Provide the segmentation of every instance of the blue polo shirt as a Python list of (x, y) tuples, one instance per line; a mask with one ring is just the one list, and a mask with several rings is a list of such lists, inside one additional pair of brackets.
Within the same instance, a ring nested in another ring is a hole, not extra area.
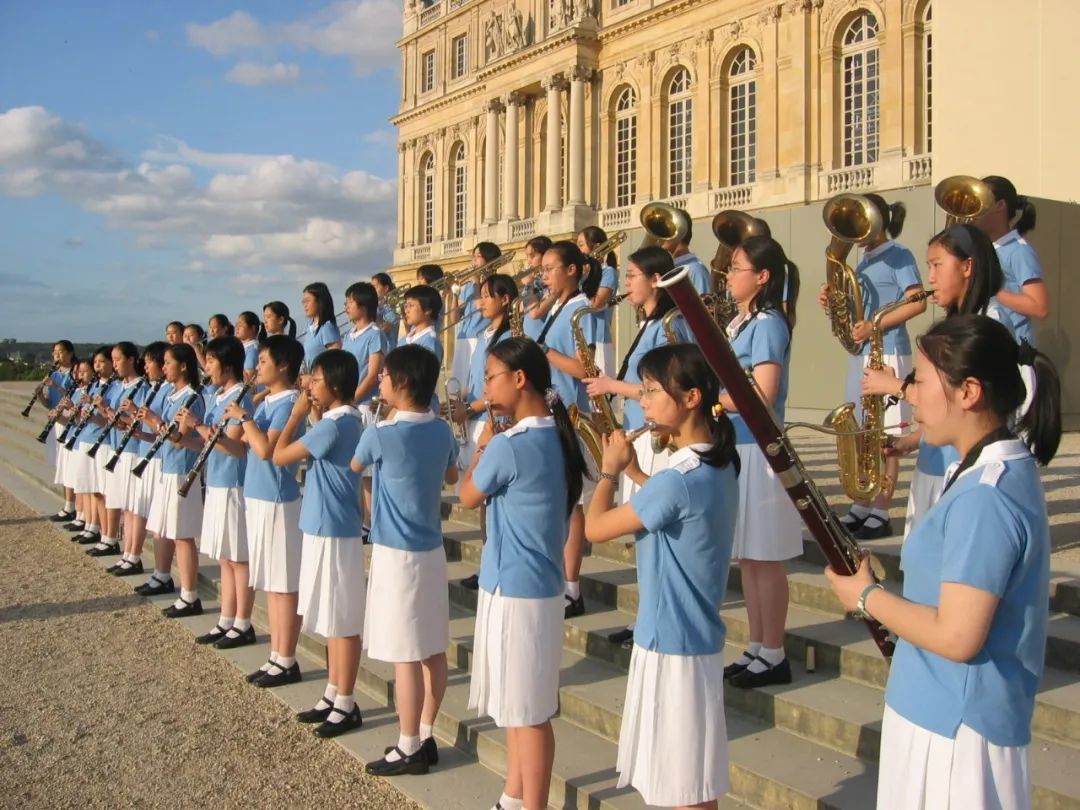
[(441, 367), (443, 360), (443, 347), (442, 343), (439, 339), (434, 326), (430, 325), (418, 331), (413, 330), (405, 336), (405, 343), (410, 345), (417, 343), (435, 354), (438, 359)]
[(340, 342), (341, 338), (337, 325), (330, 319), (316, 328), (313, 320), (303, 338), (304, 354), (304, 361), (306, 369), (310, 370), (319, 354), (323, 352), (329, 344)]
[[(356, 357), (359, 368), (358, 380), (363, 381), (368, 373), (371, 357), (377, 354), (382, 355), (385, 347), (385, 337), (374, 323), (370, 323), (358, 330), (355, 328), (343, 337), (342, 348), (348, 351)], [(357, 404), (367, 402), (374, 397), (378, 389), (376, 384)]]
[(635, 532), (639, 598), (634, 643), (647, 650), (674, 655), (709, 655), (722, 651), (725, 641), (725, 626), (719, 614), (725, 596), (738, 504), (738, 485), (734, 465), (718, 469), (702, 462), (696, 451), (709, 449), (707, 443), (686, 447), (672, 454), (668, 468), (651, 476), (629, 502), (645, 528)]
[(328, 410), (319, 421), (314, 424), (300, 440), (310, 455), (299, 525), (303, 533), (324, 537), (359, 538), (361, 531), (359, 488), (360, 476), (351, 470), (350, 463), (361, 434), (362, 428), (358, 411), (350, 405)]
[[(571, 318), (574, 312), (590, 305), (584, 294), (579, 292), (561, 306), (557, 305), (549, 314), (547, 321), (552, 322), (543, 342), (553, 350), (570, 357), (577, 357), (577, 348), (573, 338), (571, 327)], [(552, 384), (556, 389), (567, 408), (576, 403), (581, 411), (588, 412), (590, 407), (586, 389), (582, 381), (551, 365)], [(587, 344), (592, 345), (596, 344), (596, 319), (589, 315), (582, 318), (580, 324)]]
[(364, 431), (356, 448), (354, 459), (363, 467), (374, 467), (373, 511), (370, 536), (373, 543), (411, 552), (426, 552), (442, 547), (441, 512), (441, 496), (446, 470), (456, 464), (457, 446), (448, 424), (429, 411), (422, 413), (398, 411), (392, 420), (384, 421)]
[(709, 268), (693, 253), (686, 253), (674, 259), (674, 267), (679, 268), (685, 266), (689, 268), (689, 280), (700, 295), (704, 295), (712, 292), (712, 280)]
[[(49, 376), (52, 381), (62, 389), (67, 389), (70, 385), (73, 376), (72, 369), (66, 371), (53, 370)], [(47, 407), (51, 409), (56, 407), (62, 398), (61, 392), (50, 386), (45, 389), (45, 395)]]
[[(912, 287), (921, 287), (922, 283), (914, 255), (905, 247), (894, 241), (890, 240), (864, 254), (855, 271), (860, 285), (864, 306), (864, 317), (869, 320), (877, 310), (904, 299), (906, 290)], [(885, 355), (894, 354), (909, 356), (912, 352), (910, 339), (905, 323), (885, 331), (883, 349)], [(862, 354), (869, 354), (870, 344), (867, 340), (862, 347)]]
[[(159, 416), (163, 413), (165, 403), (173, 388), (172, 384), (163, 380), (155, 392), (153, 385), (142, 390), (136, 400), (136, 404), (140, 407), (145, 407), (153, 413)], [(152, 442), (133, 438), (126, 446), (125, 451), (142, 458), (149, 450)], [(150, 432), (145, 425), (139, 425), (140, 429)]]
[[(117, 401), (117, 392), (121, 390), (123, 384), (118, 380), (114, 380), (106, 384), (100, 380), (93, 394), (92, 398), (100, 395), (109, 407), (113, 407), (113, 402)], [(86, 424), (79, 437), (79, 444), (93, 445), (99, 437), (103, 434), (104, 428), (91, 420)]]
[[(296, 475), (300, 462), (284, 467), (277, 465), (270, 459), (260, 459), (257, 454), (249, 450), (244, 483), (244, 496), (248, 499), (279, 503), (289, 503), (300, 497), (300, 490)], [(253, 416), (254, 424), (266, 434), (284, 429), (299, 393), (291, 388), (276, 394), (268, 395), (258, 406)], [(297, 426), (297, 439), (304, 434), (306, 422)]]
[[(623, 381), (637, 385), (642, 382), (638, 369), (641, 359), (654, 348), (669, 345), (661, 324), (661, 318), (642, 321), (640, 326), (641, 336), (628, 360)], [(639, 400), (629, 397), (623, 397), (623, 427), (627, 430), (633, 430), (642, 426), (645, 420), (643, 410)], [(684, 320), (681, 316), (675, 320), (673, 325), (680, 342), (692, 342)]]
[(503, 596), (522, 598), (546, 598), (558, 596), (564, 592), (563, 548), (568, 528), (566, 479), (563, 455), (553, 417), (527, 417), (508, 430), (493, 437), (473, 471), (473, 484), (488, 497), (486, 514), (487, 540), (482, 555), (479, 586), (489, 593), (499, 590)]
[[(116, 381), (106, 392), (105, 399), (107, 407), (111, 410), (117, 410), (125, 399), (138, 397), (145, 386), (143, 377), (136, 377), (128, 382)], [(110, 429), (102, 445), (115, 449), (119, 446), (119, 442), (122, 431), (114, 427)], [(102, 426), (96, 431), (99, 436), (105, 430)]]
[(378, 306), (377, 315), (379, 323), (388, 324), (392, 327), (387, 331), (383, 332), (385, 350), (387, 353), (398, 345), (400, 326), (400, 318), (395, 309), (384, 303), (380, 302)]
[[(612, 343), (611, 325), (614, 311), (614, 307), (606, 306), (602, 312), (594, 316), (596, 320), (596, 343)], [(599, 288), (606, 288), (611, 291), (612, 297), (616, 294), (618, 287), (618, 270), (614, 267), (606, 265), (602, 268)]]
[(462, 338), (476, 338), (490, 325), (490, 321), (482, 316), (478, 309), (477, 302), (479, 288), (475, 282), (470, 281), (461, 286), (458, 296), (458, 302), (463, 308), (463, 314), (458, 326), (457, 337)]
[[(1014, 229), (994, 243), (1005, 278), (1004, 288), (1011, 292), (1019, 294), (1025, 284), (1042, 280), (1041, 262), (1033, 247)], [(1030, 317), (1006, 308), (1018, 340), (1026, 340), (1034, 346), (1034, 330)]]
[(257, 369), (259, 356), (259, 344), (257, 340), (243, 342), (244, 354), (244, 362), (243, 369), (246, 371), (252, 371)]
[[(223, 452), (219, 446), (210, 453), (206, 467), (206, 483), (207, 487), (224, 488), (243, 487), (245, 482), (246, 456), (234, 456)], [(227, 406), (238, 399), (244, 387), (243, 383), (236, 383), (227, 390), (218, 390), (203, 422), (209, 425), (217, 425), (222, 421)], [(246, 391), (240, 402), (241, 407), (250, 413), (251, 405), (251, 397)], [(229, 420), (230, 426), (238, 423), (234, 420)]]
[(902, 546), (903, 597), (919, 604), (937, 606), (942, 582), (960, 583), (996, 595), (999, 600), (984, 646), (968, 663), (956, 663), (899, 639), (886, 688), (886, 703), (902, 716), (921, 727), (951, 739), (963, 723), (997, 746), (1028, 745), (1035, 697), (1045, 664), (1050, 541), (1045, 499), (1035, 460), (1021, 442), (1007, 439), (985, 447), (974, 466), (965, 471), (918, 524)]
[[(181, 409), (186, 405), (195, 416), (201, 420), (206, 408), (203, 397), (186, 384), (182, 389), (172, 391), (165, 400), (161, 415), (166, 423), (170, 422)], [(199, 452), (174, 445), (171, 441), (165, 441), (159, 452), (162, 473), (183, 475), (189, 472), (197, 458)], [(192, 403), (187, 401), (193, 398)]]
[[(490, 327), (480, 336), (476, 351), (471, 355), (469, 375), (463, 395), (464, 402), (469, 403), (484, 399), (484, 379), (486, 372), (486, 361), (495, 331), (494, 327)], [(469, 417), (485, 423), (488, 419), (486, 409), (477, 414)], [(494, 345), (508, 339), (512, 336), (508, 328), (499, 336)]]
[[(781, 377), (776, 399), (772, 406), (779, 422), (783, 425), (788, 385), (791, 333), (785, 316), (778, 310), (770, 309), (751, 315), (745, 320), (736, 318), (728, 328), (731, 345), (742, 367), (748, 371), (763, 363), (778, 363), (781, 367)], [(754, 444), (753, 436), (738, 412), (730, 415), (735, 428), (737, 444)]]

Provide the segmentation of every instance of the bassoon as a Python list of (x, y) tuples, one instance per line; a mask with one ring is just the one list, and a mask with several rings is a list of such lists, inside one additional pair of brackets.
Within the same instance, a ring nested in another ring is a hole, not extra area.
[[(208, 461), (210, 455), (227, 426), (228, 417), (222, 416), (219, 422), (213, 427), (198, 456), (193, 466), (180, 486), (178, 492), (181, 497), (186, 497)], [(253, 382), (244, 382), (238, 394), (230, 402), (241, 402), (253, 385)]]
[[(706, 359), (728, 394), (771, 468), (791, 499), (812, 536), (821, 548), (832, 570), (843, 575), (855, 574), (861, 564), (862, 556), (858, 545), (829, 508), (825, 498), (809, 476), (804, 466), (768, 404), (762, 399), (739, 361), (726, 336), (713, 319), (689, 279), (689, 271), (684, 267), (667, 274), (658, 285), (666, 288), (683, 315)], [(885, 627), (873, 619), (864, 619), (869, 631), (883, 656), (890, 658), (896, 644)]]

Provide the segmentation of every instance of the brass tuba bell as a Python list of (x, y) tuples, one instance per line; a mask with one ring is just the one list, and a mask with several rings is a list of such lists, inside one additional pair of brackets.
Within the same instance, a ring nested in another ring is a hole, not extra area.
[(935, 188), (935, 201), (946, 213), (945, 228), (958, 224), (970, 223), (988, 210), (995, 202), (994, 194), (987, 184), (977, 177), (962, 175), (954, 175), (941, 180)]
[(713, 219), (711, 228), (718, 241), (717, 250), (711, 262), (713, 293), (705, 297), (705, 303), (717, 324), (722, 328), (726, 328), (736, 314), (737, 308), (734, 302), (727, 294), (727, 278), (734, 252), (746, 239), (756, 236), (769, 235), (769, 229), (765, 222), (744, 212), (736, 210), (726, 210), (718, 213)]
[(644, 206), (640, 213), (640, 224), (646, 232), (646, 236), (639, 247), (658, 245), (665, 241), (680, 240), (684, 238), (690, 227), (688, 215), (682, 210), (663, 202), (652, 202)]
[(833, 197), (826, 204), (823, 211), (823, 219), (832, 237), (826, 251), (826, 288), (827, 311), (831, 321), (832, 331), (846, 351), (853, 355), (861, 353), (861, 345), (852, 338), (852, 329), (855, 323), (864, 320), (864, 309), (860, 285), (853, 269), (845, 261), (854, 245), (871, 242), (880, 235), (884, 227), (882, 217), (876, 206), (866, 196), (844, 193)]

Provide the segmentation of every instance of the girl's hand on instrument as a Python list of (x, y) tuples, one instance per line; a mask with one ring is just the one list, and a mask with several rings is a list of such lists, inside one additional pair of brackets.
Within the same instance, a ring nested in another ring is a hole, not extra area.
[(196, 415), (188, 409), (184, 408), (179, 411), (176, 417), (179, 429), (185, 433), (190, 431), (199, 426), (200, 422)]
[(632, 444), (627, 438), (625, 431), (617, 430), (604, 437), (603, 442), (602, 471), (614, 475), (618, 475), (628, 468), (632, 463), (636, 464), (636, 454)]
[(233, 401), (225, 408), (224, 415), (230, 420), (234, 420), (238, 421), (247, 418), (249, 415), (245, 409), (237, 402)]
[(120, 405), (120, 410), (125, 413), (135, 413), (138, 409), (134, 402), (130, 399), (125, 398)]
[(457, 424), (463, 424), (468, 420), (469, 412), (463, 401), (459, 400), (455, 400), (447, 405), (450, 419)]
[(861, 343), (868, 341), (871, 338), (873, 330), (871, 321), (867, 320), (861, 320), (852, 325), (852, 337), (856, 342)]
[(858, 570), (853, 575), (843, 575), (835, 573), (830, 567), (825, 567), (825, 574), (831, 588), (846, 611), (850, 612), (855, 610), (859, 597), (866, 588), (875, 582), (870, 565), (870, 555), (869, 551), (863, 551), (863, 556)]
[(292, 414), (297, 417), (302, 418), (306, 418), (311, 411), (312, 407), (306, 389), (302, 387), (301, 395), (297, 397), (294, 403)]
[(886, 457), (898, 457), (910, 454), (918, 449), (919, 443), (919, 438), (917, 432), (902, 436), (888, 437), (888, 441), (884, 449)]
[(900, 387), (900, 381), (891, 367), (887, 367), (880, 369), (864, 369), (862, 384), (862, 395), (883, 396), (895, 395)]
[(819, 306), (826, 311), (829, 309), (828, 300), (828, 289), (827, 285), (823, 284), (820, 289), (818, 299)]
[(614, 394), (614, 380), (606, 374), (600, 374), (598, 377), (586, 378), (583, 381), (586, 386), (587, 392), (590, 397)]

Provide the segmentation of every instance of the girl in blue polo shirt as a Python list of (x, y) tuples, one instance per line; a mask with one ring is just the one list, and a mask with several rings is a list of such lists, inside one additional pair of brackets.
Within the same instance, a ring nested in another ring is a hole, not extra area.
[[(639, 601), (618, 752), (619, 787), (633, 785), (648, 805), (713, 808), (729, 787), (726, 727), (723, 696), (723, 657), (725, 626), (719, 615), (727, 584), (737, 509), (739, 460), (732, 421), (712, 408), (719, 398), (718, 383), (697, 346), (689, 343), (652, 349), (637, 365), (645, 395), (641, 401), (646, 417), (671, 427), (675, 449), (668, 468), (649, 476), (641, 470), (626, 435), (618, 431), (605, 439), (603, 470), (587, 515), (586, 532), (591, 542), (606, 542), (632, 533), (636, 540)], [(625, 472), (641, 486), (626, 505), (613, 506), (619, 475)]]
[[(355, 356), (341, 349), (330, 349), (317, 356), (311, 373), (307, 395), (298, 397), (273, 453), (273, 462), (283, 467), (310, 459), (299, 523), (304, 539), (299, 586), (298, 612), (303, 616), (303, 629), (328, 638), (328, 684), (323, 696), (313, 708), (297, 715), (301, 723), (321, 723), (315, 730), (316, 737), (334, 737), (362, 725), (361, 715), (353, 697), (364, 618), (364, 557), (361, 530), (359, 477), (349, 466), (362, 431), (359, 413), (351, 404), (358, 382), (358, 368)], [(316, 421), (302, 438), (296, 438), (298, 429), (311, 413)]]
[(119, 385), (113, 364), (112, 346), (101, 346), (94, 353), (93, 366), (97, 379), (91, 398), (92, 407), (88, 420), (80, 433), (74, 448), (73, 456), (76, 460), (77, 478), (76, 492), (85, 495), (90, 513), (90, 522), (76, 540), (82, 545), (98, 544), (104, 537), (110, 537), (106, 511), (106, 505), (104, 492), (105, 484), (101, 468), (95, 459), (88, 455), (89, 449), (103, 432), (104, 420), (97, 414), (102, 405), (107, 406)]
[[(861, 403), (863, 371), (869, 358), (873, 316), (878, 311), (923, 290), (914, 254), (895, 240), (901, 235), (907, 208), (900, 202), (889, 205), (880, 195), (867, 193), (866, 197), (879, 213), (883, 226), (880, 236), (864, 245), (865, 252), (855, 271), (861, 290), (865, 318), (852, 325), (852, 336), (862, 344), (860, 353), (850, 357), (844, 399), (856, 404), (856, 419), (861, 423), (863, 419)], [(859, 539), (875, 539), (889, 536), (893, 533), (889, 512), (899, 471), (899, 458), (890, 455), (885, 462), (886, 483), (873, 501), (855, 502), (840, 521)], [(911, 370), (911, 345), (905, 322), (925, 311), (925, 301), (907, 303), (883, 318), (883, 365), (892, 369), (898, 378), (904, 378)], [(910, 407), (901, 400), (884, 407), (883, 422), (887, 436), (901, 435), (902, 429), (897, 425), (910, 422)], [(824, 287), (820, 301), (824, 304)]]
[[(89, 394), (90, 386), (95, 378), (91, 359), (73, 361), (72, 372), (78, 384), (69, 396), (60, 399), (55, 407), (50, 412), (50, 418), (55, 414), (57, 427), (58, 471), (62, 471), (62, 482), (66, 493), (70, 491), (75, 504), (73, 520), (63, 526), (70, 532), (81, 533), (92, 520), (92, 516), (89, 510), (88, 497), (77, 492), (78, 462), (74, 451), (68, 451), (59, 439), (65, 432), (71, 422), (75, 420), (83, 403)], [(74, 533), (73, 538), (79, 535)]]
[[(748, 647), (741, 657), (726, 668), (724, 674), (739, 688), (791, 682), (791, 671), (783, 646), (788, 600), (788, 585), (784, 562), (802, 554), (802, 527), (795, 509), (726, 392), (718, 400), (732, 415), (741, 465), (738, 511), (732, 557), (738, 560), (749, 625)], [(791, 326), (799, 289), (798, 270), (774, 239), (759, 235), (745, 240), (734, 252), (727, 278), (728, 290), (739, 311), (728, 327), (730, 342), (742, 366), (751, 373), (759, 391), (783, 425), (787, 393), (792, 333)]]
[(398, 345), (400, 331), (400, 317), (396, 309), (385, 302), (386, 296), (396, 288), (390, 275), (383, 271), (372, 276), (372, 283), (377, 293), (379, 301), (377, 313), (377, 324), (384, 337), (384, 348), (387, 353)]
[[(225, 408), (225, 415), (241, 424), (241, 436), (235, 440), (225, 437), (221, 441), (232, 452), (248, 451), (244, 482), (244, 504), (249, 553), (250, 588), (266, 592), (270, 643), (269, 660), (246, 677), (259, 688), (282, 686), (302, 679), (295, 655), (300, 626), (297, 610), (301, 560), (302, 538), (299, 526), (301, 497), (296, 475), (298, 464), (278, 466), (271, 459), (299, 394), (295, 386), (303, 356), (303, 348), (298, 342), (281, 334), (265, 338), (261, 347), (257, 379), (267, 394), (252, 416), (248, 407), (234, 400)], [(301, 436), (305, 426), (302, 422), (295, 430)]]
[[(457, 322), (457, 327), (451, 371), (451, 376), (464, 380), (471, 366), (472, 357), (480, 342), (480, 336), (489, 326), (488, 320), (480, 314), (478, 307), (479, 285), (476, 281), (470, 280), (454, 291), (457, 297), (456, 306), (450, 316)], [(472, 268), (476, 269), (484, 266), (502, 255), (499, 247), (495, 243), (483, 241), (476, 244), (472, 252)]]
[(304, 364), (307, 369), (311, 369), (317, 356), (324, 350), (341, 347), (341, 338), (336, 321), (336, 315), (332, 297), (326, 284), (322, 282), (315, 282), (305, 286), (301, 300), (305, 315), (309, 320), (309, 327), (302, 337), (305, 353)]
[(544, 235), (531, 238), (526, 244), (524, 249), (526, 274), (521, 276), (519, 294), (525, 299), (521, 304), (525, 309), (523, 317), (523, 334), (534, 340), (538, 338), (547, 316), (547, 309), (553, 301), (547, 294), (547, 290), (543, 280), (542, 269), (543, 256), (552, 244), (552, 240)]
[(1035, 357), (1038, 383), (1026, 444), (1009, 431), (1009, 419), (1026, 395), (1018, 369), (1019, 351), (1012, 334), (1002, 324), (979, 315), (959, 315), (937, 322), (918, 342), (914, 381), (907, 390), (926, 442), (956, 448), (961, 460), (949, 466), (945, 492), (903, 544), (903, 597), (891, 594), (873, 579), (867, 559), (854, 576), (839, 576), (826, 569), (831, 586), (845, 608), (878, 620), (899, 637), (887, 684), (879, 761), (878, 809), (998, 807), (1030, 808), (1028, 751), (1034, 702), (1045, 660), (1050, 541), (1046, 504), (1036, 465), (1049, 463), (1060, 442), (1060, 384), (1053, 366), (1042, 354)]
[[(612, 324), (614, 309), (609, 306), (619, 286), (615, 252), (610, 250), (601, 262), (594, 262), (594, 269), (599, 268), (600, 274), (598, 286), (590, 301), (590, 306), (601, 311), (596, 316), (595, 352), (596, 362), (602, 373), (609, 374), (615, 370), (612, 337)], [(576, 242), (581, 251), (586, 255), (608, 241), (608, 236), (602, 228), (594, 225), (585, 228), (577, 234)]]
[[(73, 344), (67, 340), (59, 340), (52, 346), (52, 357), (55, 368), (50, 372), (42, 389), (38, 394), (38, 400), (51, 411), (57, 407), (73, 379), (75, 361)], [(64, 487), (63, 465), (66, 459), (58, 446), (57, 438), (64, 427), (57, 421), (53, 429), (46, 438), (45, 451), (45, 462), (55, 468), (54, 483)], [(49, 518), (52, 522), (66, 523), (76, 519), (74, 490), (65, 487), (65, 505), (55, 514)]]
[(243, 382), (256, 382), (259, 353), (259, 344), (266, 336), (265, 330), (257, 315), (250, 311), (243, 311), (237, 317), (235, 327), (235, 336), (242, 341), (244, 352), (244, 369)]
[(558, 708), (559, 663), (561, 659), (564, 591), (562, 549), (570, 514), (579, 500), (585, 463), (564, 404), (551, 384), (550, 368), (537, 344), (524, 337), (505, 340), (488, 351), (485, 394), (497, 414), (513, 416), (515, 427), (494, 436), (487, 430), (461, 485), (460, 501), (468, 509), (487, 503), (487, 542), (482, 553), (472, 676), (469, 705), (507, 729), (509, 769), (500, 805), (508, 810), (541, 810), (546, 807), (555, 745), (550, 720)]
[(414, 285), (404, 295), (404, 316), (408, 330), (404, 340), (406, 344), (418, 344), (435, 354), (441, 366), (443, 355), (443, 346), (436, 329), (436, 324), (442, 310), (442, 298), (436, 290), (427, 285)]
[(449, 608), (446, 558), (442, 540), (441, 499), (443, 483), (457, 483), (457, 446), (448, 424), (435, 416), (428, 406), (439, 377), (439, 365), (434, 355), (418, 346), (401, 346), (388, 355), (379, 393), (394, 415), (363, 432), (352, 461), (353, 471), (375, 470), (374, 512), (371, 529), (371, 553), (363, 645), (372, 659), (395, 663), (395, 697), (400, 729), (398, 742), (381, 760), (367, 764), (367, 771), (373, 775), (423, 774), (439, 760), (432, 730), (447, 684), (446, 649), (449, 642)]

